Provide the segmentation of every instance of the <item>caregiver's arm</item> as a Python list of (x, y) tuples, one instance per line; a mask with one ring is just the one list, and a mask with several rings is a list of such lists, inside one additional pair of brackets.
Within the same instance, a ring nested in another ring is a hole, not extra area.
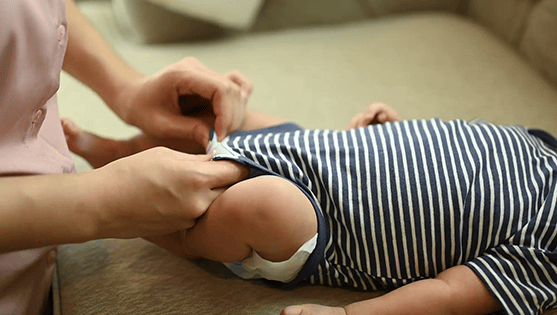
[(0, 176), (0, 253), (65, 243), (75, 243), (101, 238), (128, 238), (163, 234), (178, 230), (190, 228), (196, 220), (222, 192), (223, 188), (245, 178), (247, 172), (233, 164), (210, 162), (211, 155), (190, 155), (163, 148), (155, 148), (120, 160), (90, 172), (58, 175)]
[(198, 94), (211, 100), (216, 117), (215, 130), (221, 139), (228, 133), (237, 129), (242, 121), (245, 103), (252, 89), (251, 83), (236, 70), (226, 75), (221, 75), (204, 67), (199, 61), (193, 58), (186, 58), (154, 75), (146, 77), (127, 64), (96, 31), (79, 10), (73, 0), (66, 0), (66, 11), (69, 27), (69, 39), (63, 69), (96, 92), (116, 114), (126, 122), (135, 126), (156, 137), (174, 137), (191, 139), (201, 143), (207, 142), (210, 127), (195, 119), (179, 115), (178, 94)]
[(409, 314), (415, 315), (444, 314), (488, 314), (496, 311), (500, 308), (499, 304), (472, 270), (465, 266), (457, 266), (446, 270), (433, 279), (428, 279), (414, 282), (376, 298), (351, 304), (343, 308), (326, 308), (321, 306), (311, 305), (292, 306), (284, 309), (281, 315), (316, 314), (345, 314), (349, 315), (386, 314), (400, 315)]
[(101, 205), (93, 200), (103, 197), (95, 193), (96, 185), (91, 181), (86, 179), (90, 176), (83, 174), (30, 176), (20, 176), (0, 177), (0, 240), (0, 253), (64, 243), (75, 242), (83, 242), (94, 238), (98, 218), (93, 215), (96, 211), (91, 207)]

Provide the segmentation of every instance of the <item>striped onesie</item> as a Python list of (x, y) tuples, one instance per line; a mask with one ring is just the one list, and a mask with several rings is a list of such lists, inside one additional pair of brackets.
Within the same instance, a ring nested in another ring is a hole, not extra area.
[(216, 159), (233, 159), (252, 168), (251, 177), (270, 174), (288, 179), (306, 194), (314, 206), (318, 222), (318, 242), (301, 271), (289, 285), (305, 280), (317, 284), (352, 287), (365, 290), (392, 289), (417, 280), (434, 277), (442, 271), (456, 265), (466, 265), (474, 271), (508, 314), (538, 314), (557, 305), (557, 176), (557, 155), (553, 148), (532, 133), (556, 140), (541, 131), (532, 132), (521, 126), (499, 126), (480, 121), (470, 122), (458, 120), (446, 122), (435, 119), (380, 124), (347, 131), (305, 130), (294, 124), (286, 124), (253, 131), (236, 132), (223, 141), (223, 145), (239, 156), (235, 157), (216, 157)]

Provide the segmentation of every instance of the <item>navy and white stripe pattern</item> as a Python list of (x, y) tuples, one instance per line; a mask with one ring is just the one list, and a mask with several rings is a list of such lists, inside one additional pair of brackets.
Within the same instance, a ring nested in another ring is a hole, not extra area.
[(557, 154), (548, 146), (521, 126), (498, 126), (484, 122), (477, 122), (428, 120), (381, 124), (348, 131), (304, 130), (293, 124), (282, 125), (255, 131), (234, 133), (224, 144), (241, 156), (240, 160), (252, 166), (256, 173), (271, 173), (287, 178), (300, 187), (315, 205), (320, 235), (316, 249), (294, 282), (306, 279), (313, 283), (373, 290), (397, 287), (419, 279), (429, 278), (452, 266), (466, 264), (477, 274), (509, 314), (535, 314), (557, 305), (557, 175)]

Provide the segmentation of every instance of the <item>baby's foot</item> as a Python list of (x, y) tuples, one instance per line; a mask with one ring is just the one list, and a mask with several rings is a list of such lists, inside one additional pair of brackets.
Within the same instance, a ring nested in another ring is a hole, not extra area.
[(126, 155), (125, 153), (128, 145), (127, 141), (121, 141), (103, 138), (91, 133), (84, 131), (68, 118), (62, 118), (61, 122), (68, 146), (70, 151), (82, 157), (94, 168), (98, 168)]

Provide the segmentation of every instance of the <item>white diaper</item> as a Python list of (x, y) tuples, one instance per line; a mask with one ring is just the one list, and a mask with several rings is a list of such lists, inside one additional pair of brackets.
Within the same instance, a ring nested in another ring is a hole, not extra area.
[(304, 243), (292, 257), (285, 261), (279, 262), (273, 262), (263, 259), (254, 251), (242, 261), (231, 263), (225, 263), (226, 268), (227, 267), (238, 276), (245, 279), (257, 279), (262, 278), (287, 283), (293, 280), (301, 270), (305, 264), (308, 258), (315, 248), (318, 234), (316, 234), (313, 238)]

